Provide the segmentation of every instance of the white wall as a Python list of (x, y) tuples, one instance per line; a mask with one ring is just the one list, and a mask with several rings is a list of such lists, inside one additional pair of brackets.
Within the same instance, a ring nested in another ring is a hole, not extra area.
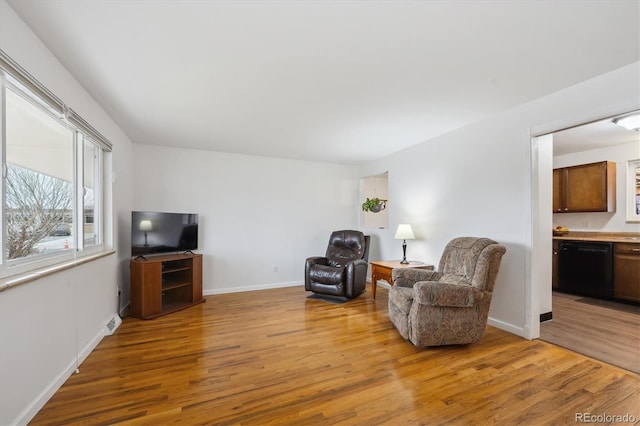
[[(23, 424), (29, 421), (47, 400), (76, 368), (76, 362), (82, 360), (103, 337), (106, 323), (117, 312), (116, 285), (123, 285), (122, 277), (128, 273), (128, 249), (113, 255), (0, 292), (0, 424)], [(113, 194), (113, 204), (107, 206), (109, 243), (118, 249), (123, 245), (128, 248), (128, 242), (119, 239), (122, 227), (129, 229), (129, 223), (118, 223), (119, 217), (125, 220), (131, 209), (131, 142), (100, 107), (3, 0), (0, 0), (0, 48), (108, 138), (114, 145), (113, 152), (108, 161), (108, 176), (115, 181), (107, 190)]]
[(627, 161), (640, 158), (640, 142), (635, 142), (574, 153), (554, 157), (553, 167), (557, 168), (603, 161), (614, 161), (616, 165), (616, 201), (617, 205), (615, 213), (571, 213), (553, 214), (553, 226), (566, 226), (573, 231), (586, 231), (631, 232), (640, 232), (640, 225), (636, 223), (626, 222), (627, 184)]
[(492, 238), (507, 246), (507, 252), (504, 258), (494, 295), (491, 314), (496, 320), (506, 323), (502, 327), (523, 336), (524, 321), (522, 313), (525, 305), (524, 290), (525, 274), (524, 270), (527, 242), (529, 190), (528, 173), (528, 132), (514, 125), (486, 122), (453, 132), (402, 151), (362, 168), (362, 176), (369, 175), (382, 168), (389, 171), (389, 199), (394, 201), (388, 206), (390, 222), (388, 230), (371, 230), (378, 236), (380, 251), (371, 258), (402, 259), (401, 241), (393, 239), (398, 223), (410, 223), (417, 239), (407, 242), (407, 259), (425, 261), (437, 267), (443, 248), (448, 241), (457, 236), (479, 236)]
[(311, 162), (134, 144), (134, 210), (199, 213), (199, 252), (204, 255), (203, 273), (205, 294), (303, 284), (305, 257), (324, 254), (331, 230), (357, 228), (358, 206), (358, 181), (354, 167), (316, 162)]
[[(540, 313), (544, 312), (551, 293), (550, 275), (539, 282), (532, 282), (531, 269), (550, 270), (551, 232), (546, 228), (539, 237), (540, 247), (533, 247), (531, 242), (534, 231), (532, 213), (532, 180), (538, 181), (537, 170), (532, 171), (532, 133), (541, 134), (581, 123), (631, 105), (639, 104), (639, 63), (628, 66), (513, 109), (481, 122), (422, 143), (361, 167), (359, 173), (362, 178), (388, 169), (389, 176), (389, 199), (394, 201), (389, 207), (390, 222), (388, 230), (371, 230), (379, 244), (379, 251), (372, 252), (372, 259), (397, 259), (401, 254), (401, 243), (393, 239), (393, 232), (399, 223), (411, 223), (418, 239), (408, 242), (407, 257), (412, 260), (420, 260), (437, 265), (441, 252), (448, 241), (457, 236), (484, 236), (493, 238), (507, 247), (495, 288), (490, 314), (490, 323), (525, 337), (536, 337)], [(549, 256), (541, 256), (543, 264), (531, 264), (531, 250), (548, 250)], [(540, 197), (551, 197), (550, 188), (540, 188)]]

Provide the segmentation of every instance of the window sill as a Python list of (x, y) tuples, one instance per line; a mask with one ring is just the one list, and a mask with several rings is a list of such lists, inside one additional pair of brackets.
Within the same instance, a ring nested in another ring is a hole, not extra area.
[(69, 261), (64, 262), (54, 265), (42, 268), (0, 280), (0, 292), (19, 285), (27, 283), (64, 270), (70, 269), (82, 264), (86, 263), (114, 254), (116, 250), (110, 250), (108, 251), (104, 251), (91, 255)]

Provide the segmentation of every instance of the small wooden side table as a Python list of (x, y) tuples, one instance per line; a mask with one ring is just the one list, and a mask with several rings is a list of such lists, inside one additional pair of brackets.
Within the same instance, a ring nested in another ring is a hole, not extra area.
[(392, 274), (392, 270), (398, 268), (415, 268), (433, 270), (435, 266), (426, 264), (422, 262), (414, 261), (410, 261), (409, 264), (402, 264), (399, 260), (387, 261), (379, 260), (377, 261), (371, 261), (372, 273), (371, 277), (373, 297), (375, 300), (377, 283), (378, 280), (385, 280), (391, 285), (393, 285)]

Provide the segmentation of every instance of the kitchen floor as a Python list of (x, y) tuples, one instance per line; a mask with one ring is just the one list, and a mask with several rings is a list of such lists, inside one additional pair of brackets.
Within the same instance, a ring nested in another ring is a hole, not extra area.
[(595, 299), (557, 292), (553, 292), (552, 304), (553, 308), (553, 320), (541, 323), (540, 339), (608, 363), (640, 374), (640, 306)]

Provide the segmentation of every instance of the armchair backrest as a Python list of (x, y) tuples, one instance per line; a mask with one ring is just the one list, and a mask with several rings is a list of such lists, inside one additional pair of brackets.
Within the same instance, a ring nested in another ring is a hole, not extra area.
[(354, 230), (342, 230), (332, 232), (329, 241), (326, 253), (326, 257), (333, 266), (343, 267), (351, 261), (361, 259), (368, 260), (368, 242), (369, 236), (365, 236), (362, 232)]
[(460, 237), (452, 240), (448, 243), (443, 252), (439, 265), (439, 270), (444, 276), (449, 275), (462, 276), (475, 287), (481, 290), (491, 292), (493, 288), (502, 256), (506, 251), (505, 247), (488, 238)]

